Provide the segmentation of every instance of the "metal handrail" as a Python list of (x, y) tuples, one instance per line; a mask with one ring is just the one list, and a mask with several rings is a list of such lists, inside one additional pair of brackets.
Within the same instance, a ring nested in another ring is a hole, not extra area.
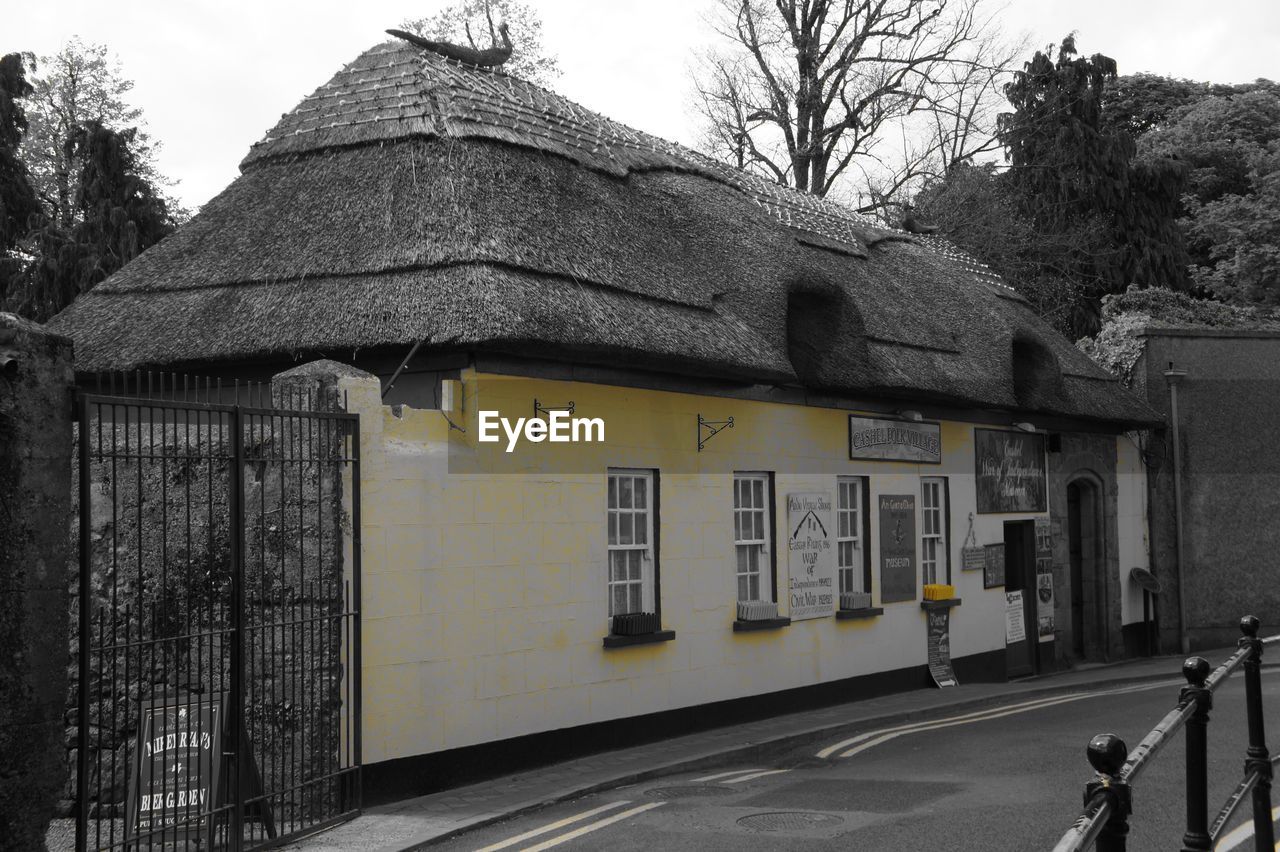
[[(1130, 807), (1129, 792), (1131, 785), (1172, 736), (1194, 718), (1201, 717), (1201, 740), (1212, 693), (1248, 660), (1259, 665), (1262, 646), (1280, 642), (1280, 634), (1257, 639), (1258, 619), (1248, 616), (1240, 622), (1245, 638), (1240, 641), (1240, 648), (1210, 674), (1204, 658), (1192, 657), (1183, 663), (1183, 672), (1190, 686), (1182, 688), (1177, 705), (1164, 716), (1132, 751), (1125, 751), (1122, 740), (1110, 734), (1096, 736), (1089, 744), (1088, 757), (1097, 772), (1097, 779), (1086, 786), (1085, 805), (1079, 816), (1053, 848), (1053, 852), (1076, 852), (1088, 849), (1099, 840), (1108, 827), (1112, 827), (1111, 848), (1123, 850)], [(1254, 742), (1253, 719), (1257, 702), (1257, 739), (1261, 740), (1260, 695), (1250, 695), (1251, 738), (1245, 777), (1204, 835), (1211, 843), (1215, 841), (1245, 796), (1265, 780), (1265, 792), (1268, 803), (1272, 763), (1262, 742)], [(1255, 692), (1248, 683), (1250, 671), (1246, 670), (1247, 692)], [(1188, 761), (1192, 760), (1194, 749), (1188, 749)], [(1192, 730), (1188, 729), (1189, 745)]]

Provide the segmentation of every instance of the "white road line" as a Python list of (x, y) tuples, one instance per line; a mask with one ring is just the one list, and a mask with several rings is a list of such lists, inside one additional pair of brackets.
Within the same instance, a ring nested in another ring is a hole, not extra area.
[(742, 783), (767, 776), (789, 772), (791, 770), (781, 769), (771, 770), (755, 772), (744, 776), (738, 777), (721, 782), (725, 784), (735, 784)]
[[(1251, 818), (1227, 834), (1220, 838), (1215, 848), (1216, 852), (1227, 852), (1242, 845), (1254, 835), (1254, 826)], [(1271, 814), (1273, 822), (1280, 818), (1280, 807), (1275, 807)], [(1280, 843), (1277, 843), (1276, 848), (1280, 850)]]
[(627, 799), (608, 803), (599, 807), (574, 815), (524, 833), (495, 844), (484, 847), (476, 852), (495, 852), (540, 835), (556, 830), (604, 812), (630, 803)]
[(760, 768), (740, 769), (728, 771), (692, 779), (693, 783), (712, 781), (744, 773), (758, 772), (763, 770)]
[(1093, 697), (1122, 694), (1159, 688), (1182, 682), (1176, 678), (1145, 684), (1133, 685), (1100, 692), (1083, 693), (1043, 698), (1012, 705), (1000, 706), (932, 721), (915, 723), (863, 733), (826, 747), (817, 753), (818, 758), (828, 758), (838, 751), (860, 744), (865, 745), (845, 751), (838, 756), (843, 758), (851, 756), (900, 735), (986, 720)]
[(664, 805), (667, 802), (654, 802), (633, 808), (558, 836), (549, 839), (534, 846), (525, 848), (522, 852), (540, 852), (622, 820), (638, 814)]

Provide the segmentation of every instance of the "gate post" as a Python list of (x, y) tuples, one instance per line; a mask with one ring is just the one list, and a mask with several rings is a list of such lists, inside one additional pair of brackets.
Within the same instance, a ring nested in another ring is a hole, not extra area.
[(1252, 791), (1252, 806), (1256, 848), (1273, 850), (1275, 846), (1274, 828), (1271, 811), (1272, 766), (1265, 739), (1261, 684), (1261, 662), (1263, 643), (1258, 637), (1261, 621), (1252, 615), (1241, 618), (1240, 629), (1244, 635), (1239, 641), (1239, 647), (1247, 647), (1251, 650), (1244, 662), (1246, 701), (1249, 741), (1245, 766), (1246, 776), (1256, 771), (1259, 777)]
[(0, 613), (0, 764), (0, 846), (22, 849), (43, 848), (45, 832), (67, 780), (65, 739), (71, 567), (68, 526), (71, 519), (72, 397), (72, 342), (14, 315), (0, 312), (0, 589), (5, 597)]
[(1189, 684), (1181, 690), (1180, 700), (1194, 702), (1194, 711), (1186, 724), (1186, 831), (1183, 838), (1183, 852), (1207, 852), (1212, 849), (1209, 827), (1207, 793), (1207, 730), (1212, 702), (1212, 693), (1205, 685), (1211, 666), (1203, 657), (1190, 657), (1183, 663), (1182, 672)]
[(1129, 830), (1128, 819), (1132, 811), (1130, 789), (1118, 776), (1127, 758), (1128, 750), (1124, 742), (1117, 735), (1108, 733), (1095, 736), (1089, 743), (1086, 750), (1087, 759), (1100, 777), (1096, 780), (1088, 783), (1085, 788), (1084, 799), (1086, 808), (1100, 791), (1106, 791), (1110, 807), (1108, 819), (1098, 837), (1096, 848), (1097, 852), (1125, 852)]

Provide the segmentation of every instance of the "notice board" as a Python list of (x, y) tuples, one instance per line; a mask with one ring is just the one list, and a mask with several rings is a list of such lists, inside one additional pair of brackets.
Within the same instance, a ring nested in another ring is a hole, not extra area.
[(788, 493), (787, 498), (788, 555), (787, 559), (789, 579), (789, 616), (793, 621), (834, 615), (836, 607), (835, 581), (835, 557), (832, 541), (832, 496), (826, 492)]
[(914, 494), (901, 495), (880, 495), (878, 506), (881, 565), (881, 601), (894, 602), (916, 599), (917, 595), (916, 540), (916, 499)]

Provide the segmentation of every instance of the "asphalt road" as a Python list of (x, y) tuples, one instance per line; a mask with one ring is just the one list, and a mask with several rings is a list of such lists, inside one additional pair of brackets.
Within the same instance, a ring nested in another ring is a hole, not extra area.
[[(1131, 747), (1175, 704), (1180, 680), (1117, 689), (1112, 687), (1084, 698), (1017, 700), (966, 718), (940, 716), (905, 730), (881, 729), (844, 743), (835, 741), (778, 754), (757, 763), (673, 776), (568, 802), (461, 836), (438, 847), (449, 850), (661, 850), (1049, 850), (1078, 813), (1089, 770), (1083, 747), (1094, 733), (1115, 732)], [(1129, 847), (1131, 851), (1180, 849), (1185, 817), (1183, 735), (1181, 731), (1137, 782)], [(1238, 675), (1217, 691), (1210, 726), (1210, 818), (1241, 777), (1246, 740), (1242, 677)], [(1280, 672), (1266, 672), (1263, 679), (1270, 740), (1280, 735)], [(1251, 837), (1240, 849), (1253, 849)]]

